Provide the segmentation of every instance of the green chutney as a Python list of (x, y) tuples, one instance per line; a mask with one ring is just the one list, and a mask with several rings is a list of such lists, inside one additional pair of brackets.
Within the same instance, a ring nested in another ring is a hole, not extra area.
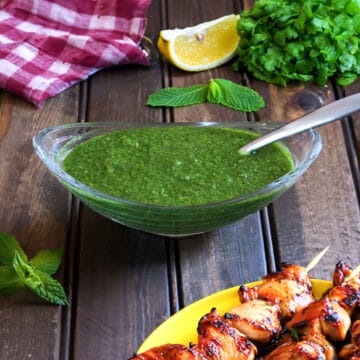
[(294, 167), (290, 152), (283, 144), (272, 144), (250, 155), (239, 155), (239, 148), (259, 135), (251, 131), (216, 127), (159, 126), (153, 127), (134, 128), (110, 132), (106, 134), (97, 136), (78, 145), (66, 156), (62, 164), (64, 171), (84, 184), (109, 195), (137, 202), (180, 207), (218, 202), (240, 196), (255, 191), (285, 174)]

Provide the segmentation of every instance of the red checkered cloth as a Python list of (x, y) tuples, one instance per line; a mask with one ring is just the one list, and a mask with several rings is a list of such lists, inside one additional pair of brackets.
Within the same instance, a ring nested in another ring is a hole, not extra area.
[(44, 100), (57, 94), (72, 85), (88, 77), (100, 69), (114, 65), (134, 63), (148, 65), (148, 55), (139, 45), (144, 33), (146, 25), (145, 15), (151, 0), (0, 0), (0, 87), (33, 103), (38, 107)]

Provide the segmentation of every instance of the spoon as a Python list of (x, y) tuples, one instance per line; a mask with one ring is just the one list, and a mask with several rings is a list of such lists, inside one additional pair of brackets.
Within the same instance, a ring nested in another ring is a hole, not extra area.
[(264, 146), (279, 140), (312, 128), (318, 127), (339, 119), (356, 111), (360, 110), (360, 93), (356, 93), (356, 94), (337, 100), (301, 117), (282, 126), (252, 141), (240, 148), (239, 153), (245, 155), (250, 153)]

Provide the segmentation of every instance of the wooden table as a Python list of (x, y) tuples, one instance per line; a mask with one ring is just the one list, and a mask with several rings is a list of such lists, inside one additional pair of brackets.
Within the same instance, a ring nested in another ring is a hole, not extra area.
[[(32, 148), (32, 137), (43, 128), (64, 123), (104, 121), (139, 122), (182, 122), (248, 120), (279, 121), (290, 120), (341, 97), (360, 91), (360, 80), (345, 88), (339, 88), (331, 81), (325, 87), (297, 83), (284, 88), (257, 81), (244, 74), (233, 72), (230, 64), (208, 72), (186, 73), (176, 69), (161, 59), (154, 45), (150, 67), (132, 66), (116, 67), (99, 72), (86, 81), (45, 102), (39, 111), (30, 104), (5, 92), (0, 92), (0, 230), (14, 235), (30, 257), (43, 248), (62, 247), (65, 252), (61, 268), (55, 277), (63, 284), (71, 304), (65, 307), (49, 305), (26, 290), (0, 297), (0, 360), (127, 359), (133, 354), (150, 331), (177, 310), (210, 293), (259, 278), (268, 272), (278, 269), (281, 261), (306, 265), (315, 254), (329, 244), (330, 250), (312, 272), (313, 277), (329, 278), (336, 262), (341, 259), (354, 266), (360, 263), (359, 163), (360, 149), (360, 114), (321, 128), (324, 146), (320, 156), (297, 184), (269, 207), (241, 221), (206, 234), (185, 238), (170, 239), (133, 230), (104, 218), (72, 198), (42, 164)], [(255, 114), (247, 115), (216, 105), (207, 104), (181, 108), (174, 111), (150, 108), (145, 105), (147, 95), (165, 86), (181, 86), (207, 82), (210, 77), (222, 77), (246, 84), (259, 91), (266, 101), (266, 108)], [(165, 1), (153, 0), (148, 13), (149, 20), (146, 34), (155, 44), (160, 29), (187, 26), (241, 10), (241, 2), (220, 0), (192, 1)]]

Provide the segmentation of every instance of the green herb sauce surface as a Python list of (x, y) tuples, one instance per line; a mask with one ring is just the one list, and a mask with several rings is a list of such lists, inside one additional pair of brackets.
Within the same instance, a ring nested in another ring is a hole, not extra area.
[(112, 132), (94, 137), (75, 147), (65, 158), (63, 162), (64, 171), (88, 186), (107, 194), (129, 200), (151, 204), (179, 206), (201, 205), (231, 199), (255, 191), (285, 174), (293, 168), (291, 155), (286, 147), (274, 144), (259, 150), (254, 154), (245, 156), (239, 154), (239, 148), (259, 135), (249, 131), (212, 127), (165, 126), (161, 127), (135, 128)]

